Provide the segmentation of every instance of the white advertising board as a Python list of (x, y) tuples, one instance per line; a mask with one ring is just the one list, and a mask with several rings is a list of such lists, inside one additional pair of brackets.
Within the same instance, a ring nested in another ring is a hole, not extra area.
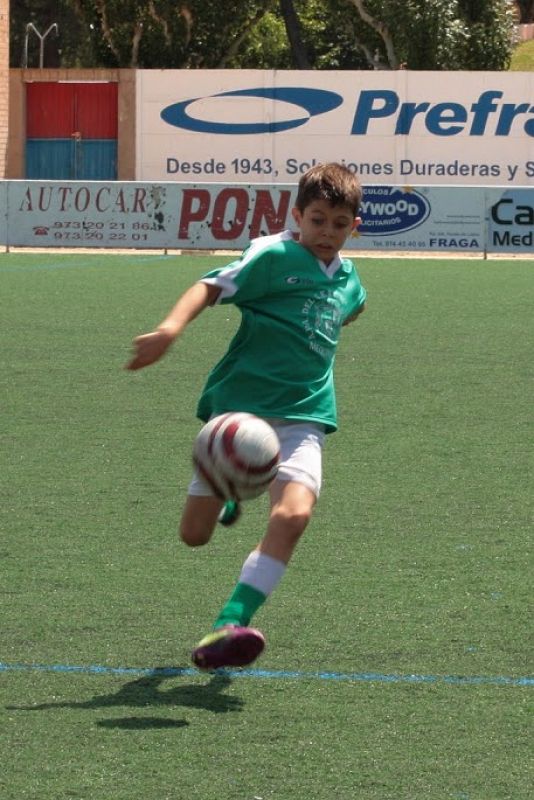
[[(163, 185), (113, 182), (26, 181), (7, 181), (8, 214), (7, 229), (7, 243), (12, 246), (57, 247), (166, 247), (172, 236), (169, 232), (169, 219), (167, 191)], [(177, 202), (180, 195), (179, 187), (174, 187)]]
[(502, 191), (492, 190), (487, 196), (488, 237), (487, 252), (517, 252), (530, 253), (534, 258), (534, 188), (525, 190), (513, 189)]
[(513, 186), (534, 185), (534, 72), (298, 71), (240, 70), (141, 70), (137, 72), (136, 155), (138, 181), (207, 181), (211, 183), (295, 183), (307, 168), (317, 162), (343, 161), (359, 174), (364, 184), (394, 184)]
[[(0, 185), (0, 243), (11, 246), (194, 249), (243, 249), (252, 238), (293, 227), (291, 211), (296, 195), (296, 185), (206, 184), (31, 181), (8, 181)], [(375, 250), (497, 252), (517, 252), (534, 255), (534, 188), (500, 188), (373, 185), (364, 190), (361, 213), (362, 224), (345, 246), (344, 250)], [(2, 227), (2, 202), (7, 210), (7, 224)]]
[(7, 243), (7, 182), (0, 181), (0, 245)]

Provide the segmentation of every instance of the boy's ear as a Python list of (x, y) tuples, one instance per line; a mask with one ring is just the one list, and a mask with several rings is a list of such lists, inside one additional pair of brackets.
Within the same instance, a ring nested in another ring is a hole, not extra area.
[(353, 230), (355, 230), (361, 225), (362, 221), (361, 217), (356, 217), (353, 222), (352, 229)]
[(301, 218), (301, 213), (297, 207), (293, 207), (291, 211), (291, 214), (294, 220), (298, 226), (300, 226)]

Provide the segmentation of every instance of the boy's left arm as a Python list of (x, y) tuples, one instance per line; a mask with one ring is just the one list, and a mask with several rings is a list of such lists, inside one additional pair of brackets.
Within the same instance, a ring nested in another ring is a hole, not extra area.
[(366, 310), (366, 305), (364, 302), (354, 313), (346, 318), (342, 324), (342, 328), (343, 327), (355, 321), (360, 315), (362, 313)]

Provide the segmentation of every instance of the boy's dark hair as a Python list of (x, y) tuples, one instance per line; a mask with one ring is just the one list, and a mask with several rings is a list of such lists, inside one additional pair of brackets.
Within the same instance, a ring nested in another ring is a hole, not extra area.
[(362, 188), (358, 179), (355, 174), (351, 172), (349, 168), (339, 163), (328, 163), (315, 166), (308, 170), (301, 178), (299, 182), (297, 196), (295, 204), (301, 214), (307, 206), (315, 200), (325, 200), (332, 206), (348, 206), (357, 217), (362, 198)]

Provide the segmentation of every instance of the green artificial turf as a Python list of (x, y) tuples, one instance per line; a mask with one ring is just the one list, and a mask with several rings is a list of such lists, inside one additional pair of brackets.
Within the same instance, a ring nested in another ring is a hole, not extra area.
[[(235, 309), (210, 309), (192, 324), (162, 362), (135, 375), (124, 371), (132, 337), (155, 326), (184, 288), (223, 257), (89, 254), (6, 254), (0, 256), (2, 443), (1, 506), (0, 793), (2, 800), (331, 800), (525, 800), (531, 793), (533, 764), (528, 732), (532, 711), (532, 673), (532, 440), (534, 263), (522, 260), (358, 259), (360, 274), (369, 294), (368, 311), (344, 331), (336, 365), (340, 430), (326, 441), (323, 492), (310, 526), (280, 587), (255, 620), (268, 637), (267, 651), (248, 674), (201, 675), (190, 668), (189, 654), (231, 589), (245, 557), (262, 534), (267, 506), (265, 497), (248, 505), (237, 527), (219, 531), (208, 547), (192, 551), (177, 541), (176, 528), (191, 469), (191, 442), (198, 428), (193, 409), (207, 371), (222, 352), (239, 319)], [(152, 673), (155, 667), (185, 668), (181, 674)]]

